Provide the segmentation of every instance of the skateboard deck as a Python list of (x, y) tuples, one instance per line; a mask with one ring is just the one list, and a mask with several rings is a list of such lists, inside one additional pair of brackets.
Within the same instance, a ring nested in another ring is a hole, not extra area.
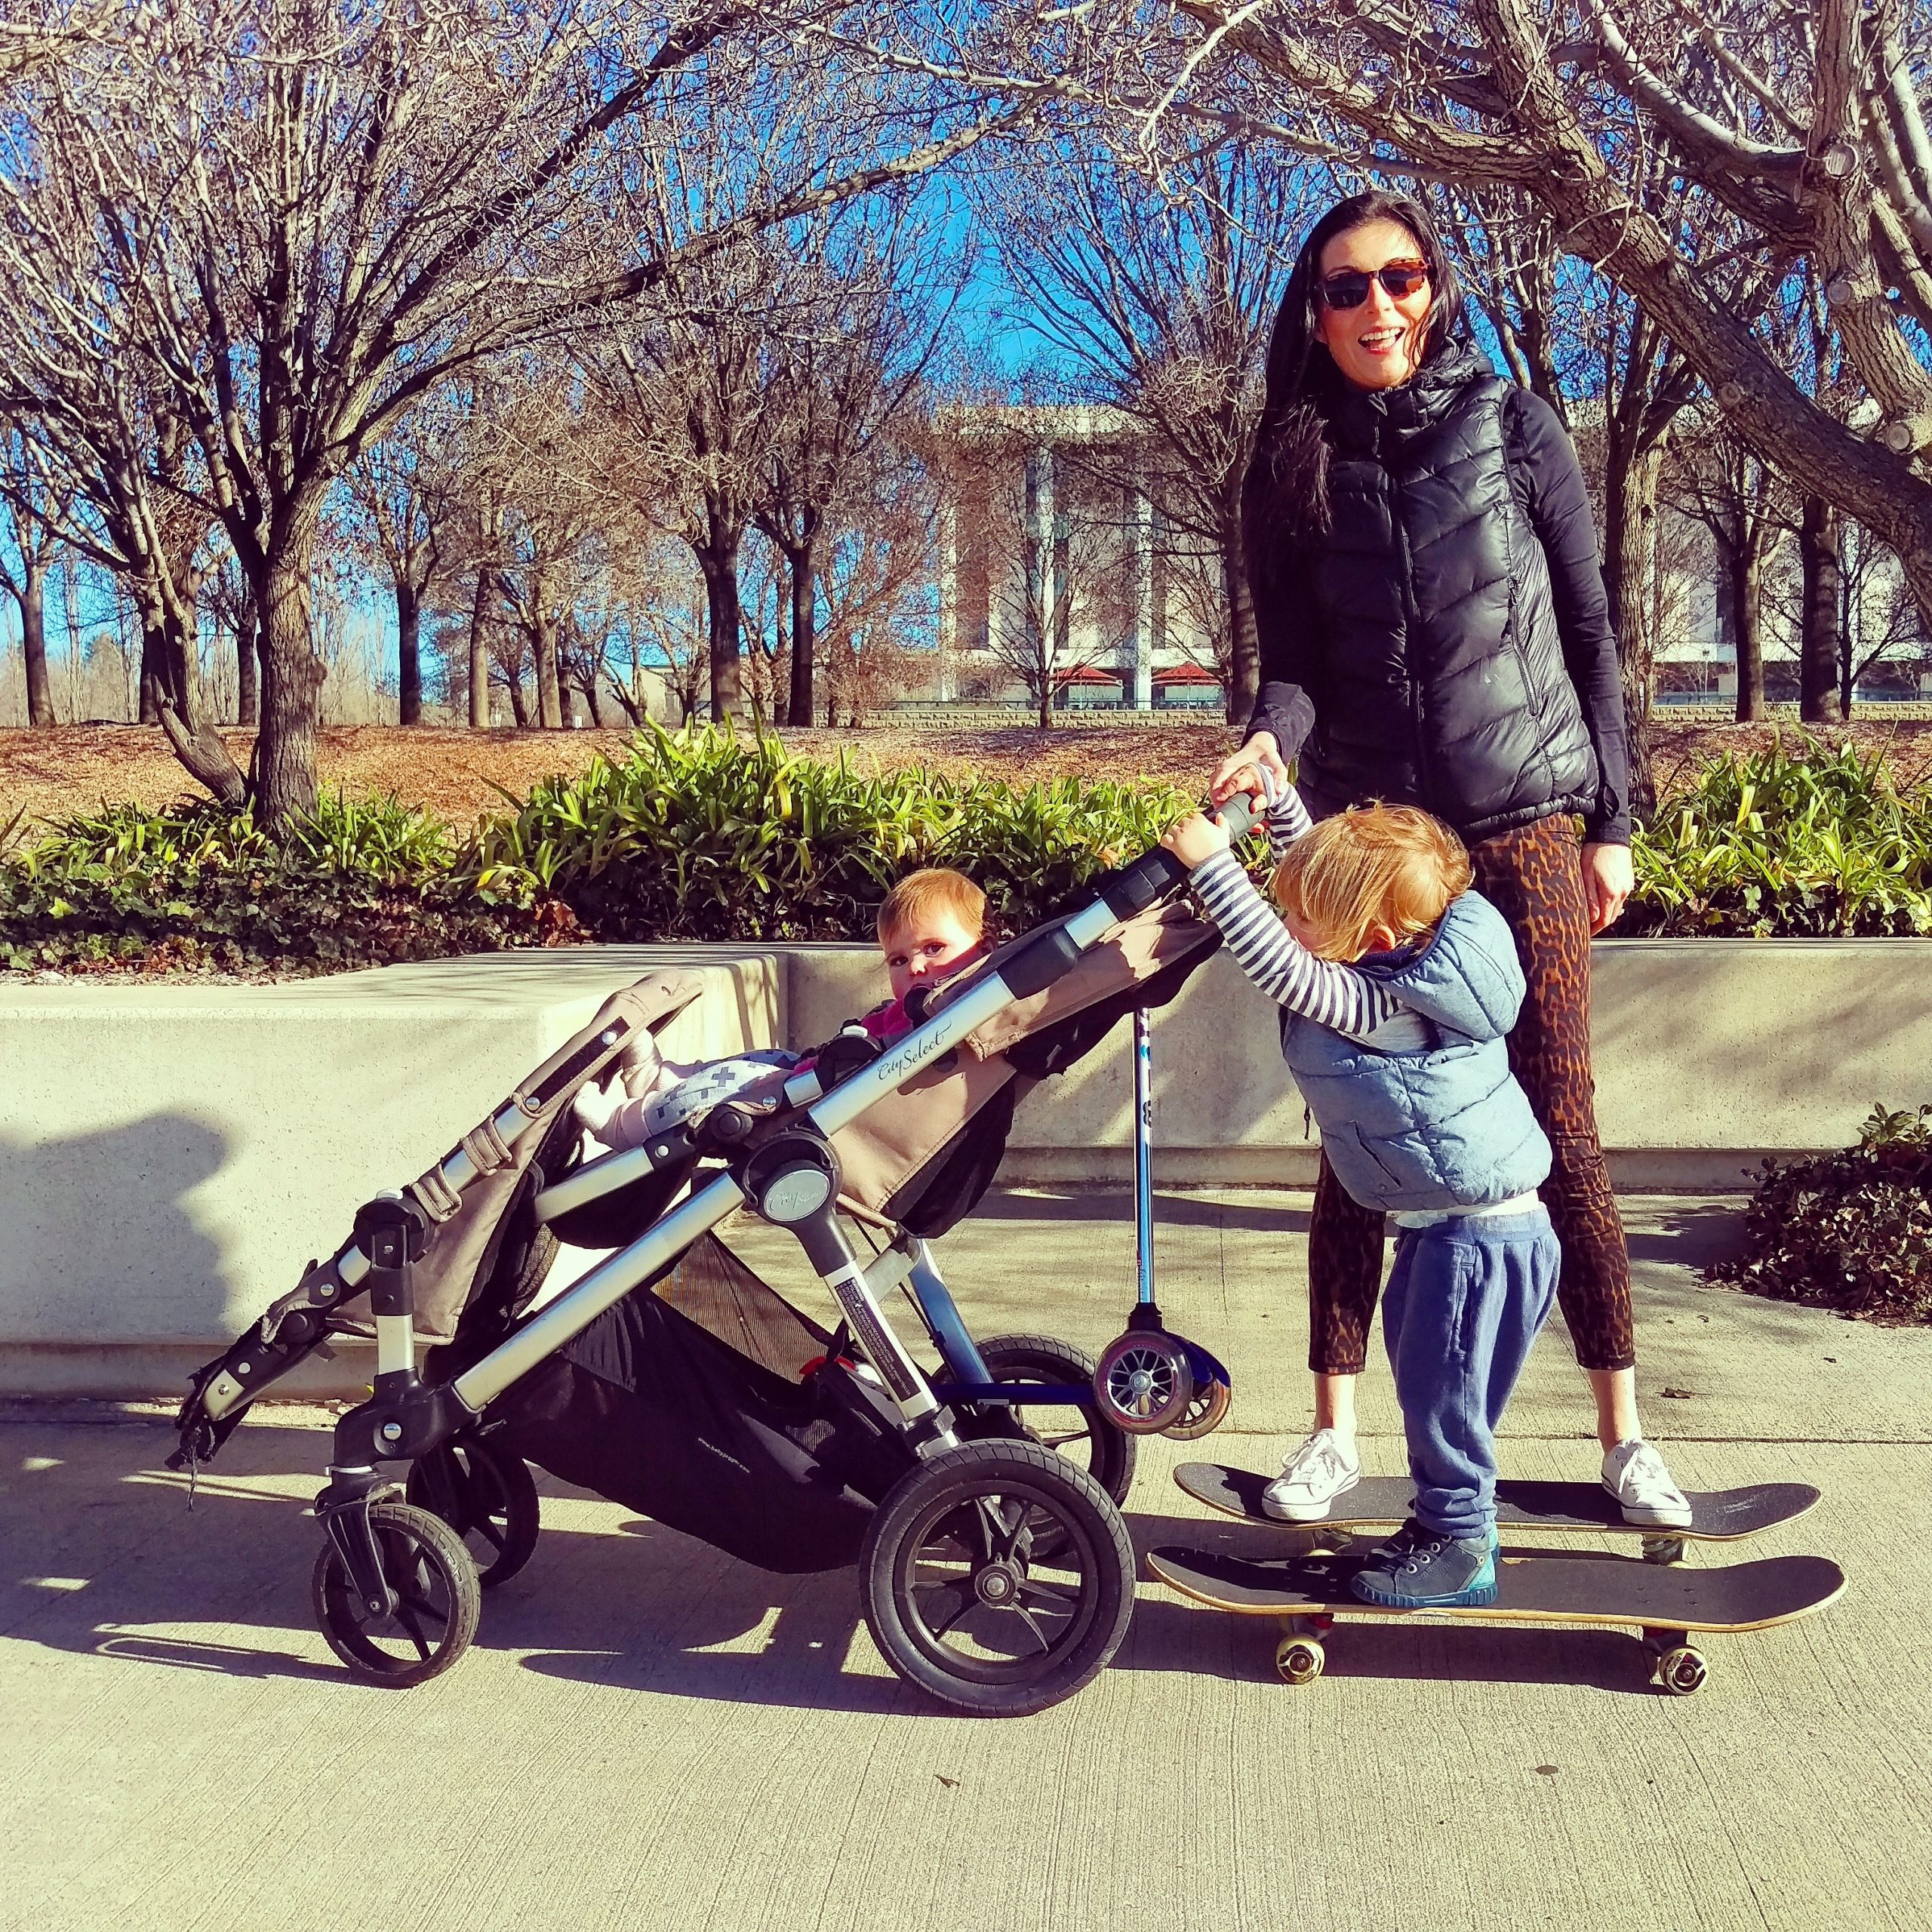
[(1276, 1657), (1278, 1670), (1291, 1684), (1310, 1682), (1323, 1669), (1322, 1635), (1335, 1620), (1397, 1622), (1424, 1617), (1486, 1623), (1531, 1623), (1638, 1629), (1645, 1636), (1665, 1689), (1686, 1694), (1704, 1682), (1708, 1666), (1689, 1638), (1694, 1632), (1736, 1633), (1768, 1628), (1813, 1614), (1831, 1604), (1845, 1587), (1843, 1572), (1826, 1558), (1798, 1555), (1770, 1557), (1734, 1565), (1690, 1568), (1651, 1564), (1607, 1554), (1501, 1555), (1496, 1601), (1479, 1607), (1404, 1611), (1367, 1603), (1354, 1596), (1349, 1582), (1369, 1560), (1374, 1545), (1365, 1539), (1337, 1553), (1287, 1560), (1255, 1560), (1208, 1550), (1163, 1546), (1149, 1554), (1152, 1574), (1183, 1597), (1235, 1614), (1273, 1616), (1289, 1623)]
[[(1801, 1516), (1820, 1500), (1820, 1491), (1809, 1485), (1792, 1483), (1763, 1484), (1723, 1491), (1688, 1493), (1693, 1521), (1685, 1527), (1632, 1524), (1600, 1484), (1503, 1478), (1497, 1482), (1496, 1497), (1497, 1529), (1506, 1534), (1585, 1531), (1704, 1540), (1730, 1540), (1758, 1534)], [(1264, 1512), (1260, 1498), (1271, 1477), (1231, 1466), (1202, 1463), (1183, 1464), (1175, 1470), (1175, 1481), (1191, 1497), (1227, 1515), (1289, 1531), (1321, 1531), (1400, 1524), (1410, 1513), (1414, 1491), (1409, 1478), (1367, 1478), (1336, 1501), (1329, 1515), (1310, 1524), (1287, 1524)]]

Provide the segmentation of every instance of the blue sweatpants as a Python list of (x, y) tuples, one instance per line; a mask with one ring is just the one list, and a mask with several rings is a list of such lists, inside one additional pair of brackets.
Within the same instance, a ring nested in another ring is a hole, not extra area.
[(1528, 1213), (1504, 1217), (1460, 1217), (1401, 1233), (1382, 1307), (1384, 1335), (1405, 1427), (1418, 1520), (1432, 1531), (1463, 1539), (1486, 1534), (1494, 1524), (1495, 1432), (1534, 1341), (1553, 1305), (1561, 1251), (1546, 1211), (1540, 1205)]

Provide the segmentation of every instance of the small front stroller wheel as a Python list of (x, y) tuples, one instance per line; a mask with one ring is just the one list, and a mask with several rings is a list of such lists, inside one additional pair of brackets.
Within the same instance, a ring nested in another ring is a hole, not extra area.
[(507, 1581), (524, 1567), (534, 1549), (540, 1530), (540, 1506), (534, 1479), (521, 1457), (485, 1438), (451, 1442), (433, 1450), (413, 1464), (406, 1484), (407, 1501), (434, 1513), (456, 1531), (473, 1555), (481, 1588), (488, 1589)]
[(1124, 1638), (1134, 1606), (1134, 1555), (1116, 1507), (1092, 1478), (1050, 1450), (1028, 1442), (969, 1441), (920, 1466), (894, 1487), (872, 1518), (860, 1561), (866, 1621), (880, 1651), (901, 1675), (949, 1705), (986, 1715), (1021, 1715), (1044, 1709), (1074, 1694), (1103, 1669)]
[(475, 1565), (456, 1531), (431, 1512), (391, 1500), (370, 1506), (369, 1518), (385, 1577), (399, 1601), (389, 1618), (374, 1617), (367, 1609), (333, 1543), (326, 1546), (317, 1559), (312, 1579), (312, 1600), (319, 1626), (331, 1648), (354, 1672), (374, 1681), (402, 1687), (424, 1681), (451, 1666), (469, 1646), (478, 1625), (481, 1598)]
[(1161, 1432), (1186, 1417), (1194, 1393), (1194, 1380), (1186, 1349), (1171, 1336), (1159, 1330), (1149, 1329), (1124, 1334), (1103, 1350), (1094, 1373), (1094, 1385), (1102, 1413), (1121, 1429), (1137, 1435)]

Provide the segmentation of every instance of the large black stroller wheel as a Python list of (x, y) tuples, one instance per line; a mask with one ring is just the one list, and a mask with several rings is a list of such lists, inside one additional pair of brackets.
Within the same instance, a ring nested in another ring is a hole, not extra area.
[(1072, 1695), (1105, 1667), (1124, 1636), (1134, 1605), (1134, 1558), (1124, 1524), (1113, 1503), (1094, 1478), (1052, 1451), (1029, 1442), (970, 1441), (922, 1464), (894, 1487), (872, 1519), (860, 1562), (866, 1620), (876, 1644), (899, 1674), (946, 1703), (979, 1714), (1014, 1716), (1037, 1712)]
[(522, 1458), (482, 1438), (453, 1442), (432, 1451), (412, 1465), (405, 1488), (408, 1502), (432, 1512), (455, 1530), (472, 1554), (482, 1589), (489, 1589), (510, 1580), (526, 1564), (537, 1544), (540, 1528), (540, 1506), (534, 1479)]
[(1128, 1331), (1109, 1345), (1101, 1355), (1092, 1380), (1101, 1412), (1118, 1427), (1133, 1434), (1158, 1434), (1186, 1420), (1194, 1392), (1194, 1378), (1186, 1348), (1163, 1331), (1149, 1329)]
[(481, 1598), (475, 1563), (456, 1531), (430, 1511), (392, 1500), (373, 1504), (368, 1512), (384, 1575), (399, 1601), (393, 1616), (379, 1619), (368, 1611), (332, 1541), (323, 1548), (312, 1574), (312, 1600), (321, 1632), (337, 1656), (358, 1675), (398, 1687), (422, 1683), (446, 1670), (460, 1658), (475, 1636)]
[[(1088, 1472), (1118, 1506), (1124, 1503), (1131, 1487), (1137, 1451), (1136, 1439), (1113, 1423), (1091, 1395), (1079, 1405), (1011, 1404), (1008, 1412), (1029, 1436)], [(1020, 1335), (993, 1338), (979, 1344), (979, 1352), (993, 1380), (1080, 1386), (1091, 1391), (1095, 1366), (1092, 1357), (1071, 1343), (1050, 1336)]]

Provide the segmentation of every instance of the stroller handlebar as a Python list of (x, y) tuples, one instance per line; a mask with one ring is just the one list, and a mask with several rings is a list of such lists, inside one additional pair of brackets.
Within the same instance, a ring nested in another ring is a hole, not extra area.
[[(1160, 901), (1187, 880), (1188, 868), (1171, 853), (1158, 844), (1132, 862), (1103, 876), (1097, 886), (1100, 897), (1117, 918), (1126, 920)], [(1227, 827), (1232, 842), (1238, 843), (1252, 830), (1257, 817), (1253, 799), (1246, 793), (1235, 793), (1218, 808), (1220, 821)]]

